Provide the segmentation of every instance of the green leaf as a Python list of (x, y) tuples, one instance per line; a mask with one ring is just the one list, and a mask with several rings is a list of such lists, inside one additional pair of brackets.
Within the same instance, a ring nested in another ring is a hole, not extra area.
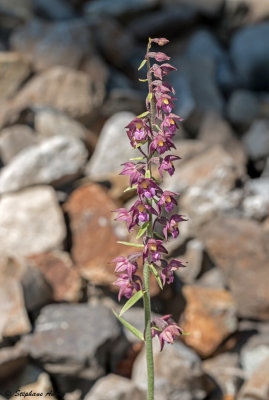
[(161, 280), (161, 279), (155, 267), (151, 264), (149, 266), (150, 271), (151, 270), (155, 277), (159, 286), (160, 286), (161, 290), (163, 290), (163, 286)]
[(155, 237), (157, 237), (162, 240), (165, 240), (165, 238), (161, 235), (154, 231), (153, 234), (157, 236)]
[(137, 185), (132, 185), (132, 186), (125, 189), (124, 192), (124, 193), (129, 191), (132, 190), (136, 189), (137, 187)]
[(134, 158), (130, 158), (131, 161), (137, 161), (142, 160), (145, 158), (143, 157), (136, 157)]
[(149, 222), (147, 222), (143, 224), (138, 233), (136, 237), (136, 239), (139, 239), (146, 231), (149, 225)]
[(143, 297), (143, 291), (141, 290), (137, 292), (136, 292), (125, 304), (121, 310), (119, 316), (121, 317), (125, 311), (126, 312), (129, 309), (139, 300)]
[(156, 124), (154, 124), (155, 127), (161, 132), (162, 132), (161, 128)]
[(117, 241), (117, 243), (122, 244), (128, 246), (143, 248), (144, 246), (143, 244), (139, 244), (127, 242), (121, 241)]
[(148, 97), (147, 95), (148, 98), (149, 103), (151, 101), (153, 96), (152, 92), (148, 93)]
[(140, 143), (136, 145), (135, 148), (138, 148), (142, 146), (142, 143)]
[(143, 68), (143, 67), (146, 63), (147, 60), (145, 58), (141, 63), (138, 69), (138, 71)]
[(146, 178), (151, 178), (151, 175), (150, 170), (146, 170), (145, 177)]
[(142, 118), (148, 115), (149, 113), (149, 111), (147, 111), (137, 116), (136, 118)]
[(139, 79), (140, 82), (147, 82), (149, 80), (147, 79)]
[(141, 332), (132, 325), (119, 316), (112, 308), (112, 311), (118, 320), (131, 332), (139, 339), (142, 341), (144, 341), (144, 336), (142, 332)]

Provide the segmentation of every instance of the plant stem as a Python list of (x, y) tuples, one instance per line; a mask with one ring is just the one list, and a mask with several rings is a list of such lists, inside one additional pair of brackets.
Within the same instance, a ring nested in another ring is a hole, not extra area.
[(153, 352), (152, 347), (151, 324), (151, 308), (150, 301), (149, 278), (149, 266), (147, 262), (145, 262), (143, 271), (144, 277), (144, 283), (145, 291), (143, 299), (144, 299), (144, 304), (145, 326), (145, 333), (146, 353), (147, 369), (148, 389), (148, 393), (147, 400), (154, 400), (154, 375)]

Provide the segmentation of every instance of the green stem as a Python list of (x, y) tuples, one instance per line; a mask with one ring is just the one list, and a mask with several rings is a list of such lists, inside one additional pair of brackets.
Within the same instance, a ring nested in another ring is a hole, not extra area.
[(145, 326), (145, 332), (146, 354), (147, 368), (148, 390), (148, 395), (147, 400), (154, 400), (154, 375), (153, 352), (152, 347), (151, 324), (151, 308), (150, 301), (149, 278), (149, 266), (147, 262), (145, 262), (143, 273), (144, 275), (144, 284), (145, 288), (144, 299), (144, 304)]

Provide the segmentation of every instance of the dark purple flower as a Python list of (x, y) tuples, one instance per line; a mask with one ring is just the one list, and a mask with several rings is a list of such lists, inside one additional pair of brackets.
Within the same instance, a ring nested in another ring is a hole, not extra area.
[(165, 136), (160, 133), (153, 139), (153, 140), (150, 145), (150, 147), (149, 149), (151, 154), (155, 152), (156, 151), (160, 154), (162, 154), (167, 151), (168, 151), (172, 148), (176, 148), (174, 144), (169, 137)]
[(172, 176), (175, 170), (174, 163), (173, 165), (173, 161), (180, 159), (180, 157), (173, 155), (168, 155), (163, 158), (165, 159), (161, 159), (161, 163), (158, 169), (159, 172), (161, 177), (162, 177), (162, 171), (166, 171), (168, 172), (170, 176)]
[(140, 118), (136, 118), (133, 120), (126, 126), (127, 132), (128, 137), (132, 146), (135, 147), (140, 144), (144, 144), (148, 139), (150, 135), (150, 128), (144, 120)]
[(137, 184), (138, 180), (142, 177), (145, 176), (145, 164), (143, 163), (138, 163), (136, 164), (132, 162), (127, 162), (121, 165), (124, 165), (124, 167), (120, 175), (129, 175), (130, 177), (130, 186)]
[(152, 320), (151, 325), (151, 331), (152, 337), (156, 336), (157, 335), (159, 339), (161, 347), (161, 352), (163, 348), (165, 343), (174, 343), (174, 340), (183, 333), (183, 330), (175, 323), (171, 317), (171, 315), (166, 315), (162, 317), (157, 317)]
[(166, 133), (167, 134), (171, 136), (174, 136), (175, 133), (178, 128), (177, 121), (179, 122), (183, 121), (183, 119), (175, 114), (172, 113), (166, 116), (165, 117), (161, 125), (161, 127)]
[(141, 199), (145, 198), (150, 199), (157, 195), (159, 195), (163, 192), (162, 191), (158, 185), (151, 179), (147, 178), (140, 180), (137, 187), (137, 192), (139, 196)]
[(114, 285), (118, 286), (120, 288), (118, 296), (118, 300), (120, 301), (122, 296), (126, 297), (128, 299), (132, 297), (133, 293), (134, 290), (138, 291), (140, 290), (140, 286), (141, 280), (138, 276), (134, 275), (133, 275), (131, 280), (126, 273), (122, 274), (118, 274), (118, 279), (114, 282)]
[(156, 262), (161, 259), (161, 253), (168, 253), (164, 246), (161, 244), (163, 243), (161, 240), (149, 239), (146, 244), (144, 248), (143, 255), (144, 260), (150, 255), (151, 260), (154, 262)]
[(185, 267), (185, 266), (181, 261), (174, 259), (173, 259), (162, 269), (161, 274), (161, 276), (163, 285), (164, 287), (165, 283), (169, 284), (173, 282), (174, 280), (174, 271), (178, 270), (181, 267)]
[(159, 214), (161, 213), (161, 209), (163, 205), (164, 207), (167, 212), (171, 212), (173, 209), (176, 204), (177, 206), (177, 202), (175, 199), (176, 193), (169, 191), (164, 191), (158, 203)]
[(167, 63), (165, 63), (161, 65), (155, 64), (153, 64), (150, 70), (152, 73), (153, 71), (154, 76), (159, 79), (162, 80), (164, 76), (165, 76), (170, 72), (176, 70), (176, 68)]
[(155, 93), (159, 93), (163, 94), (171, 92), (173, 94), (175, 94), (175, 90), (174, 89), (168, 82), (164, 82), (161, 80), (154, 80), (152, 83), (154, 89), (153, 89)]
[(151, 206), (147, 204), (144, 204), (142, 201), (138, 200), (137, 200), (134, 205), (130, 208), (130, 212), (132, 212), (133, 218), (133, 220), (138, 219), (138, 221), (143, 222), (148, 222), (151, 214), (157, 215), (157, 213), (155, 209)]
[(166, 225), (163, 230), (164, 235), (167, 241), (168, 235), (168, 233), (172, 234), (172, 235), (175, 240), (179, 234), (178, 223), (182, 221), (186, 221), (186, 219), (184, 219), (182, 215), (179, 215), (175, 214), (177, 215), (172, 215)]
[(158, 115), (159, 116), (162, 110), (165, 114), (170, 114), (175, 106), (172, 100), (176, 99), (175, 98), (171, 96), (166, 94), (162, 94), (157, 100), (156, 105), (156, 107)]
[(124, 208), (120, 208), (113, 211), (118, 213), (118, 216), (114, 219), (117, 220), (121, 220), (126, 221), (127, 228), (129, 232), (134, 229), (132, 228), (138, 223), (138, 219), (137, 216), (134, 215), (133, 212)]
[(123, 256), (120, 256), (112, 260), (112, 263), (116, 263), (115, 272), (117, 273), (126, 271), (127, 274), (130, 280), (132, 277), (135, 273), (137, 270), (138, 266), (136, 262), (137, 261), (130, 262), (129, 259)]

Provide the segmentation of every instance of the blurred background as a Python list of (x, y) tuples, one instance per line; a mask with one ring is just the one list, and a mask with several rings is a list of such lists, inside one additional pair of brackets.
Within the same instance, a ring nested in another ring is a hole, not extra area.
[[(188, 267), (178, 272), (174, 283), (163, 291), (152, 281), (152, 307), (155, 314), (172, 313), (174, 318), (190, 335), (159, 352), (159, 344), (154, 342), (156, 379), (156, 400), (269, 400), (269, 263), (268, 259), (269, 213), (269, 0), (0, 0), (0, 372), (0, 400), (17, 397), (74, 400), (144, 400), (146, 388), (144, 350), (142, 344), (121, 327), (110, 310), (119, 310), (111, 259), (134, 250), (115, 243), (119, 240), (131, 240), (123, 225), (114, 222), (111, 210), (132, 204), (132, 192), (122, 193), (128, 185), (127, 177), (119, 176), (120, 164), (135, 156), (123, 128), (145, 109), (146, 84), (137, 81), (145, 76), (145, 70), (136, 71), (144, 56), (148, 37), (166, 37), (171, 41), (164, 50), (172, 57), (171, 63), (179, 70), (168, 76), (179, 97), (175, 112), (185, 118), (176, 136), (177, 153), (181, 158), (173, 177), (165, 177), (162, 187), (181, 193), (178, 211), (189, 219), (181, 225), (181, 235), (174, 241), (168, 243), (169, 255), (188, 262)], [(126, 314), (126, 319), (143, 331), (143, 306), (139, 304)]]

